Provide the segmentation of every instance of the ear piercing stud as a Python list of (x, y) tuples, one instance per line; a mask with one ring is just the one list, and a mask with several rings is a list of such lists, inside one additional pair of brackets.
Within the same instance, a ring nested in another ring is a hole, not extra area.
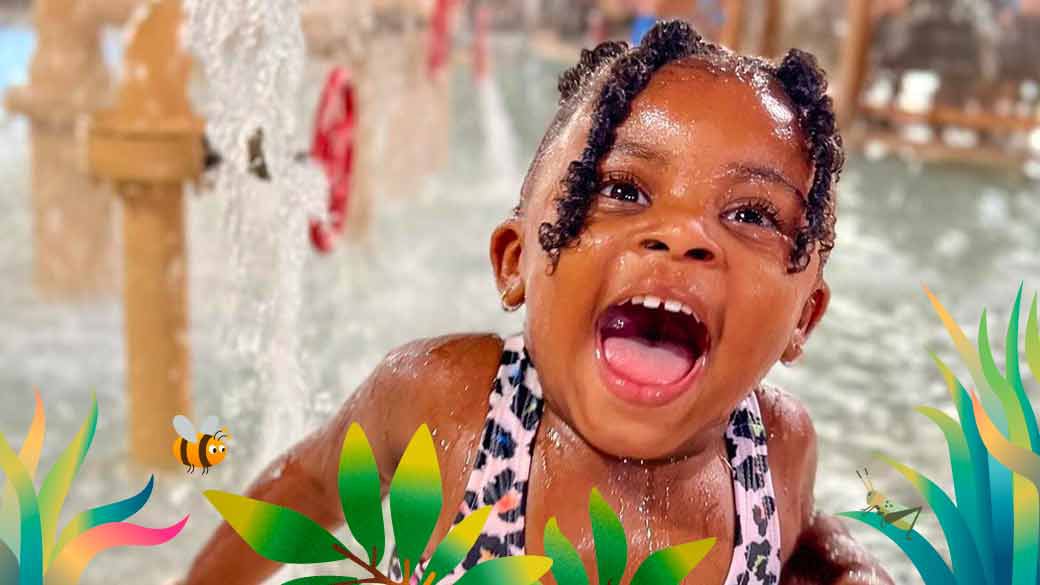
[(514, 312), (520, 308), (523, 304), (523, 300), (515, 304), (509, 304), (506, 300), (506, 296), (515, 288), (511, 286), (503, 290), (500, 295), (500, 299), (503, 310), (507, 312)]

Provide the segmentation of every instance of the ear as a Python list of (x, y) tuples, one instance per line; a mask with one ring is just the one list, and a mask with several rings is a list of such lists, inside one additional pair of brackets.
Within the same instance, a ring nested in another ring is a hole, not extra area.
[(781, 361), (786, 364), (794, 363), (803, 353), (803, 348), (809, 337), (822, 318), (828, 306), (831, 294), (826, 282), (821, 276), (816, 287), (805, 302), (800, 318), (790, 340), (781, 357)]
[(522, 224), (517, 218), (510, 218), (499, 225), (492, 234), (490, 242), (490, 257), (496, 281), (497, 288), (502, 296), (502, 302), (504, 306), (517, 306), (523, 303), (524, 297), (524, 282), (521, 272), (521, 262), (523, 249), (522, 240)]

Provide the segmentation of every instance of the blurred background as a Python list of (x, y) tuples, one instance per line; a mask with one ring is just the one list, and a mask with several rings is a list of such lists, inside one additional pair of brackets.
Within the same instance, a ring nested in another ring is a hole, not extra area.
[[(136, 521), (164, 527), (191, 513), (189, 524), (174, 541), (158, 548), (108, 551), (91, 563), (83, 583), (162, 582), (180, 575), (219, 519), (199, 493), (212, 487), (240, 493), (266, 463), (329, 417), (390, 348), (419, 337), (466, 331), (516, 332), (523, 315), (502, 313), (487, 259), (488, 236), (516, 203), (523, 173), (556, 106), (556, 76), (577, 59), (580, 48), (607, 38), (631, 38), (656, 17), (687, 17), (707, 36), (743, 51), (777, 57), (790, 46), (812, 50), (830, 73), (850, 157), (839, 187), (838, 243), (826, 272), (834, 300), (803, 361), (768, 377), (798, 395), (810, 409), (819, 435), (818, 508), (829, 513), (865, 507), (865, 490), (854, 471), (868, 465), (875, 483), (903, 506), (922, 502), (902, 478), (872, 458), (879, 451), (912, 465), (951, 490), (947, 452), (941, 433), (911, 408), (922, 403), (954, 412), (928, 350), (958, 364), (920, 285), (935, 291), (971, 336), (984, 306), (994, 328), (1003, 328), (1020, 281), (1030, 293), (1040, 286), (1040, 110), (1040, 2), (1033, 0), (468, 0), (240, 0), (236, 2), (101, 0), (0, 0), (0, 235), (0, 389), (0, 429), (16, 447), (26, 435), (38, 386), (47, 407), (48, 431), (41, 469), (46, 469), (75, 434), (96, 391), (101, 412), (96, 439), (61, 516), (132, 495), (159, 469), (155, 494)], [(186, 475), (170, 453), (176, 412), (196, 421), (215, 414), (234, 436), (228, 460), (203, 477)], [(902, 585), (922, 582), (900, 551), (872, 530), (850, 522), (850, 528)], [(934, 543), (942, 540), (934, 516), (924, 513), (918, 526)]]

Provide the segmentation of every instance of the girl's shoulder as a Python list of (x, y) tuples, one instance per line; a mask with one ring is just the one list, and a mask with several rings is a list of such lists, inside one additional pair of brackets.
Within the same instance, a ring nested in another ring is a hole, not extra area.
[(416, 429), (424, 423), (432, 429), (455, 429), (461, 433), (477, 432), (487, 409), (489, 393), (500, 362), (504, 340), (493, 333), (466, 333), (419, 339), (403, 344), (388, 353), (373, 373), (371, 379), (371, 391), (380, 404), (381, 418), (390, 428), (389, 438), (394, 451), (401, 452)]
[(756, 388), (755, 393), (764, 425), (769, 435), (769, 447), (772, 452), (775, 446), (783, 451), (797, 447), (804, 448), (815, 445), (816, 437), (810, 414), (804, 404), (789, 392), (779, 387), (763, 383)]
[(816, 433), (807, 409), (797, 398), (790, 393), (777, 387), (763, 384), (755, 391), (767, 436), (768, 462), (777, 498), (784, 501), (777, 502), (781, 513), (782, 542), (781, 551), (785, 557), (789, 555), (802, 531), (810, 524), (815, 505), (813, 496), (817, 462)]
[(389, 383), (399, 390), (421, 391), (424, 396), (436, 389), (455, 394), (481, 379), (486, 379), (490, 383), (497, 370), (504, 342), (502, 338), (492, 333), (465, 333), (418, 339), (399, 346), (387, 354), (377, 369), (377, 374), (381, 375), (381, 383)]

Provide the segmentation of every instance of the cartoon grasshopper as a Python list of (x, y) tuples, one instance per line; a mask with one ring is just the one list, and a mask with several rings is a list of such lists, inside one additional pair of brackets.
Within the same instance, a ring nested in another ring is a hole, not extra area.
[[(867, 489), (866, 499), (868, 506), (861, 511), (868, 512), (874, 511), (881, 517), (883, 522), (906, 531), (906, 538), (910, 540), (910, 535), (922, 509), (921, 506), (910, 508), (898, 506), (880, 491), (875, 488), (869, 476), (869, 471), (864, 467), (862, 476), (857, 469), (856, 474)], [(914, 516), (907, 526), (907, 518), (910, 514)]]

